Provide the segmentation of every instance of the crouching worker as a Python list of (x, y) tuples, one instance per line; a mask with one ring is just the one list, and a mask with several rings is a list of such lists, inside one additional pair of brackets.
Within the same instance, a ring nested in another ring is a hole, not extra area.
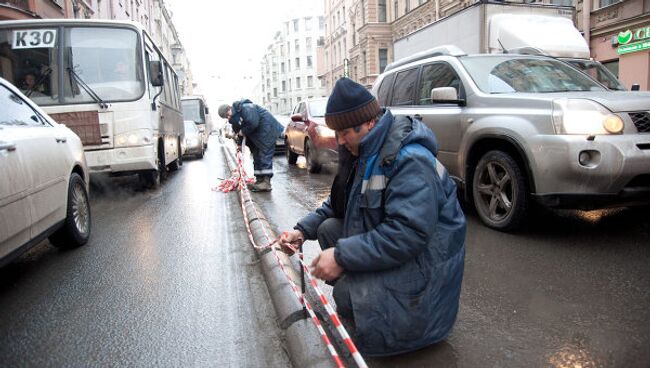
[(235, 134), (242, 133), (246, 138), (247, 145), (251, 150), (253, 157), (254, 174), (257, 182), (249, 187), (251, 191), (271, 191), (271, 178), (273, 175), (273, 158), (277, 137), (283, 132), (283, 126), (265, 109), (253, 103), (247, 99), (233, 102), (232, 106), (226, 104), (222, 105), (218, 108), (218, 113), (220, 117), (228, 120), (232, 127)]
[(431, 130), (418, 121), (382, 110), (374, 97), (362, 86), (345, 77), (337, 82), (327, 103), (325, 119), (327, 126), (336, 131), (338, 143), (346, 149), (339, 151), (340, 165), (329, 196), (322, 206), (299, 221), (294, 230), (283, 233), (280, 240), (283, 249), (290, 253), (289, 244), (300, 245), (306, 239), (318, 239), (322, 251), (311, 264), (313, 276), (334, 284), (333, 295), (339, 315), (353, 320), (355, 340), (361, 352), (369, 356), (389, 356), (416, 350), (443, 340), (449, 333), (457, 316), (464, 264), (466, 222), (456, 196), (456, 185), (436, 158), (437, 143)]

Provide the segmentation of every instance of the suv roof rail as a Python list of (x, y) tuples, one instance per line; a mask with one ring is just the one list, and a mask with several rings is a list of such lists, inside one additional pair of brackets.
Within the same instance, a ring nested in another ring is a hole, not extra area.
[(388, 71), (403, 65), (428, 58), (438, 56), (444, 55), (455, 56), (463, 56), (467, 54), (458, 47), (454, 45), (443, 45), (416, 53), (412, 55), (398, 60), (391, 63), (385, 68), (384, 72)]

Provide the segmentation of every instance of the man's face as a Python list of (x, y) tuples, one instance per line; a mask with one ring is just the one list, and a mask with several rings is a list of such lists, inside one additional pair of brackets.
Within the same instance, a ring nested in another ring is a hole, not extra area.
[(229, 120), (232, 116), (232, 108), (228, 108), (228, 109), (226, 113), (226, 119)]
[(361, 140), (363, 139), (374, 126), (374, 121), (370, 121), (362, 124), (355, 130), (355, 127), (347, 128), (336, 132), (337, 140), (338, 144), (345, 146), (346, 148), (352, 155), (357, 156), (359, 155), (359, 148)]

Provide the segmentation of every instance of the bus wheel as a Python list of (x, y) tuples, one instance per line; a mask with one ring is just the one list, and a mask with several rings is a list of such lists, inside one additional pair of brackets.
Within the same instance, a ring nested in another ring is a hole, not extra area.
[(160, 173), (156, 170), (149, 170), (143, 171), (138, 173), (141, 185), (145, 188), (151, 189), (155, 189), (159, 187), (161, 182), (160, 179)]
[(178, 170), (180, 165), (182, 165), (181, 153), (180, 150), (181, 150), (180, 145), (180, 138), (177, 142), (177, 159), (173, 161), (170, 165), (170, 171), (176, 171)]

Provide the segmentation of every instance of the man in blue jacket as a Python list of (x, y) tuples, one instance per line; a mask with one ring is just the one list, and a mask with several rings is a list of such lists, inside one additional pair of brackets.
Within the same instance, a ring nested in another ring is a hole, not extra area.
[(220, 106), (218, 110), (219, 116), (228, 120), (236, 134), (241, 133), (246, 137), (247, 145), (251, 150), (253, 156), (254, 174), (256, 178), (256, 183), (249, 187), (253, 191), (269, 191), (272, 189), (271, 184), (271, 178), (273, 175), (273, 169), (272, 167), (276, 141), (284, 129), (271, 113), (247, 99), (233, 102), (232, 106), (225, 104)]
[(464, 264), (466, 222), (456, 196), (456, 186), (441, 163), (436, 159), (437, 143), (431, 130), (418, 121), (404, 116), (395, 117), (388, 111), (382, 111), (376, 99), (362, 86), (344, 77), (337, 82), (327, 103), (325, 119), (328, 126), (336, 131), (338, 144), (346, 149), (340, 151), (340, 166), (329, 197), (322, 206), (299, 221), (292, 231), (285, 232), (281, 237), (281, 244), (286, 251), (288, 244), (299, 245), (306, 239), (317, 239), (323, 251), (315, 258), (311, 266), (313, 275), (334, 284), (333, 294), (339, 314), (354, 321), (357, 346), (367, 356), (385, 356), (409, 352), (443, 340), (451, 330), (457, 315)]

